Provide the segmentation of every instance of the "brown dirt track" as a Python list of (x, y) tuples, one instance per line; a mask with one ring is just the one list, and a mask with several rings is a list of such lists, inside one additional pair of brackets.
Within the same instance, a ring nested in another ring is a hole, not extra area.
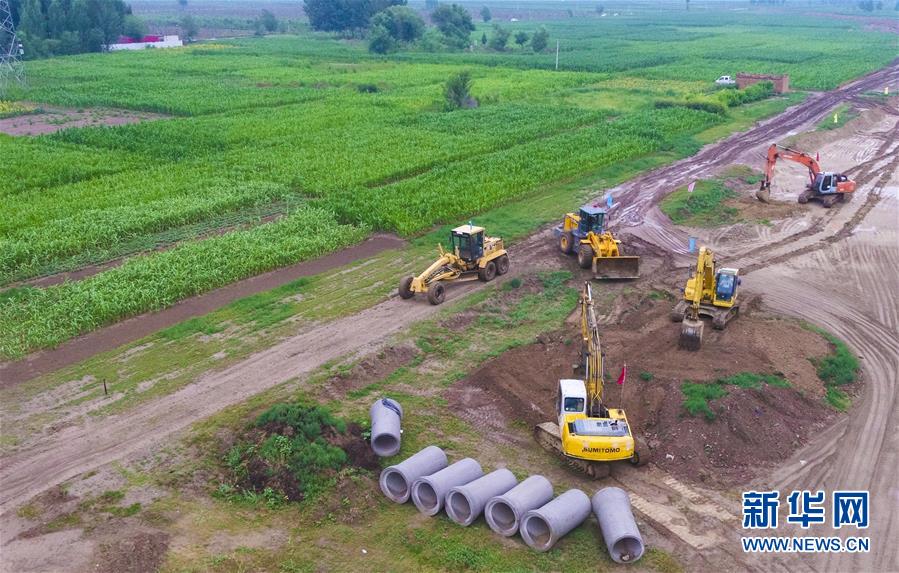
[[(887, 136), (854, 175), (861, 185), (852, 202), (825, 213), (817, 206), (809, 206), (806, 227), (783, 227), (756, 240), (728, 243), (725, 237), (699, 236), (724, 252), (733, 264), (749, 270), (743, 292), (761, 295), (764, 308), (804, 318), (837, 333), (862, 357), (866, 384), (850, 415), (813, 436), (812, 441), (758, 481), (763, 486), (809, 489), (870, 489), (873, 495), (871, 525), (866, 533), (878, 547), (869, 554), (823, 556), (814, 561), (768, 556), (748, 557), (738, 550), (741, 531), (734, 499), (682, 483), (658, 467), (626, 468), (612, 479), (630, 491), (637, 512), (711, 570), (899, 570), (899, 545), (887, 546), (887, 540), (899, 538), (899, 522), (887, 508), (895, 507), (896, 469), (899, 465), (899, 411), (896, 394), (899, 317), (899, 290), (896, 221), (899, 216), (899, 182), (896, 177), (899, 140)], [(0, 509), (5, 515), (25, 500), (69, 478), (116, 461), (147, 452), (198, 420), (294, 377), (306, 375), (331, 358), (378, 349), (391, 335), (435, 312), (426, 302), (391, 299), (359, 314), (316, 327), (222, 371), (207, 374), (188, 387), (153, 401), (132, 414), (95, 420), (87, 427), (69, 427), (32, 447), (2, 459)], [(670, 255), (677, 266), (687, 267), (685, 232), (669, 226), (654, 206), (668, 191), (738, 161), (755, 164), (758, 152), (772, 142), (808, 128), (838, 103), (889, 83), (895, 90), (899, 81), (899, 62), (837, 90), (818, 96), (755, 128), (704, 148), (695, 156), (654, 171), (615, 190), (621, 208), (613, 223)], [(528, 253), (549, 240), (546, 230), (515, 246), (511, 254)], [(895, 127), (899, 110), (884, 111)], [(631, 389), (637, 384), (632, 364)]]

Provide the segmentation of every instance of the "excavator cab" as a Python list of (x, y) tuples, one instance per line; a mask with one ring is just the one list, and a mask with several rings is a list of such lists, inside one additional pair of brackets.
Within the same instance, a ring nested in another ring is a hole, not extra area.
[(484, 228), (470, 225), (463, 225), (452, 230), (450, 240), (452, 251), (460, 258), (467, 262), (471, 262), (479, 260), (483, 256), (484, 250)]

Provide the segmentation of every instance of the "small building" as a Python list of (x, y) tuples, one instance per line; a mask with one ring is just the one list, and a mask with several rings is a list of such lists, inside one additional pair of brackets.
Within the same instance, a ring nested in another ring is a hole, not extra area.
[(789, 75), (783, 75), (757, 74), (743, 73), (736, 74), (736, 81), (738, 89), (744, 89), (749, 86), (764, 81), (769, 81), (773, 83), (775, 93), (784, 93), (789, 91)]
[(120, 36), (117, 43), (108, 45), (107, 49), (110, 51), (131, 50), (140, 50), (148, 48), (162, 48), (181, 47), (183, 44), (178, 35), (168, 35), (164, 36), (148, 35), (141, 38), (132, 38), (124, 36)]

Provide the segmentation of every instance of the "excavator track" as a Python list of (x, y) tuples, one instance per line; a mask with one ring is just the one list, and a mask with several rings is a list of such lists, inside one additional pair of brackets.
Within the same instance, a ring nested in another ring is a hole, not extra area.
[(606, 463), (592, 462), (584, 460), (580, 460), (564, 455), (562, 448), (560, 431), (558, 425), (552, 422), (547, 422), (536, 425), (534, 429), (534, 436), (536, 441), (546, 450), (555, 455), (570, 468), (584, 474), (593, 479), (599, 479), (610, 476), (611, 471), (611, 463)]

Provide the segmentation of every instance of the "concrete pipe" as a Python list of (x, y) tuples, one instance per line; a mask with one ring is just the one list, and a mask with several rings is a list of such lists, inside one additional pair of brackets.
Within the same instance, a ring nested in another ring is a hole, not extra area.
[(531, 548), (541, 552), (548, 551), (564, 536), (583, 522), (589, 515), (591, 506), (590, 499), (583, 491), (576, 489), (570, 489), (542, 507), (528, 511), (522, 520), (520, 529), (522, 537)]
[(602, 535), (611, 558), (618, 563), (631, 563), (640, 559), (644, 552), (644, 544), (633, 515), (628, 494), (623, 490), (617, 487), (608, 487), (596, 492), (592, 499), (592, 509), (599, 523)]
[(445, 504), (447, 513), (452, 520), (463, 526), (467, 526), (474, 522), (483, 511), (488, 501), (495, 496), (504, 494), (517, 485), (517, 480), (512, 472), (507, 469), (498, 469), (465, 485), (455, 487), (448, 491)]
[(453, 487), (467, 484), (481, 477), (483, 472), (479, 463), (471, 458), (465, 458), (435, 473), (418, 478), (412, 485), (412, 499), (419, 511), (428, 516), (433, 516), (440, 512), (444, 505), (446, 496)]
[(374, 403), (370, 409), (371, 431), (371, 446), (374, 453), (380, 457), (387, 457), (395, 455), (399, 452), (401, 440), (401, 421), (403, 414), (402, 408), (398, 402), (389, 398), (383, 398)]
[(553, 486), (545, 477), (538, 475), (532, 475), (506, 493), (490, 499), (485, 507), (485, 518), (489, 526), (494, 532), (507, 537), (515, 535), (518, 531), (523, 516), (529, 511), (543, 506), (553, 498)]
[(443, 450), (435, 446), (428, 446), (400, 463), (384, 469), (380, 474), (379, 483), (381, 489), (387, 498), (397, 503), (405, 503), (410, 497), (413, 483), (420, 477), (432, 474), (446, 468), (449, 462)]

